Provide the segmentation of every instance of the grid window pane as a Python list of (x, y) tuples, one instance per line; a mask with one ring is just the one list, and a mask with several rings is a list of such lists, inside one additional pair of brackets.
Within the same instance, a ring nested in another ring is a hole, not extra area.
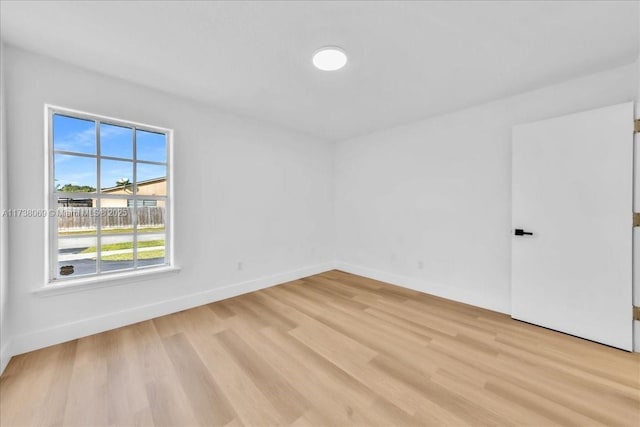
[(78, 237), (70, 236), (58, 239), (58, 266), (54, 277), (75, 277), (96, 273), (96, 245), (97, 239), (94, 237)]
[(133, 163), (128, 161), (122, 161), (105, 159), (101, 159), (101, 187), (102, 193), (113, 194), (122, 194), (133, 195)]
[(53, 114), (53, 146), (54, 150), (75, 152), (89, 154), (96, 154), (96, 140), (95, 121), (70, 117), (58, 114)]
[(128, 199), (102, 199), (100, 212), (101, 232), (103, 236), (120, 233), (133, 233), (134, 222), (133, 209), (128, 206)]
[(96, 235), (97, 227), (97, 199), (93, 198), (82, 198), (58, 197), (56, 211), (58, 237), (91, 235)]
[(165, 240), (163, 234), (161, 239), (149, 234), (143, 234), (139, 236), (138, 248), (137, 250), (138, 266), (140, 267), (165, 264)]
[(62, 154), (54, 154), (54, 183), (55, 191), (60, 192), (95, 192), (97, 183), (97, 167), (96, 158)]
[(118, 270), (129, 269), (133, 268), (134, 264), (133, 260), (134, 246), (134, 240), (132, 235), (122, 235), (114, 234), (112, 235), (103, 235), (101, 241), (101, 271), (105, 272)]
[(166, 166), (164, 165), (155, 165), (153, 164), (137, 163), (137, 193), (139, 196), (152, 195), (163, 196), (167, 195)]
[(136, 130), (136, 155), (138, 160), (142, 160), (160, 162), (166, 163), (167, 148), (166, 143), (166, 135), (159, 133), (150, 132), (141, 130)]
[(133, 159), (133, 131), (131, 128), (101, 123), (100, 126), (100, 146), (101, 156), (106, 156)]
[(139, 206), (136, 208), (137, 226), (137, 233), (153, 233), (164, 236), (165, 230), (166, 209), (164, 205), (164, 201), (158, 201), (158, 206)]

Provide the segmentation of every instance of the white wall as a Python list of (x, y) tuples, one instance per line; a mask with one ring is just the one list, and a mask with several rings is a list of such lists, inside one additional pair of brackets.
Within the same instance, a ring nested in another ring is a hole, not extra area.
[(511, 127), (517, 124), (632, 100), (636, 97), (637, 78), (636, 65), (630, 65), (539, 90), (339, 143), (336, 150), (336, 180), (337, 256), (342, 269), (506, 313), (510, 311), (511, 179)]
[(0, 373), (3, 371), (10, 358), (9, 353), (8, 314), (8, 280), (7, 269), (7, 218), (1, 215), (6, 207), (7, 195), (6, 142), (6, 120), (5, 97), (4, 70), (4, 45), (0, 39)]
[(182, 268), (179, 275), (55, 296), (43, 296), (32, 293), (44, 285), (44, 223), (43, 219), (11, 218), (9, 241), (9, 299), (13, 341), (11, 351), (15, 354), (51, 344), (326, 270), (333, 259), (333, 144), (250, 120), (220, 113), (204, 105), (74, 67), (12, 47), (5, 49), (6, 84), (9, 203), (9, 208), (44, 208), (43, 108), (46, 103), (174, 129), (175, 243), (176, 264)]

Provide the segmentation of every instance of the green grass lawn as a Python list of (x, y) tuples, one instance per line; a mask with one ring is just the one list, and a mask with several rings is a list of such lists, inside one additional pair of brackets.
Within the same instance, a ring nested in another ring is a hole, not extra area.
[[(115, 250), (132, 249), (133, 247), (133, 242), (124, 242), (120, 243), (106, 244), (101, 247), (102, 252)], [(142, 241), (138, 242), (138, 248), (160, 246), (164, 246), (165, 242), (164, 240), (153, 240), (149, 241)], [(94, 246), (85, 249), (80, 253), (95, 253), (98, 249)]]
[[(161, 258), (165, 256), (165, 249), (156, 249), (158, 250), (144, 251), (138, 251), (138, 260)], [(102, 246), (102, 252), (117, 250), (133, 249), (133, 242), (124, 242), (122, 243), (106, 244)], [(126, 253), (101, 256), (101, 260), (106, 261), (129, 261), (133, 260), (133, 252)], [(142, 241), (138, 242), (138, 248), (161, 246), (164, 246), (165, 242), (164, 240), (154, 240), (150, 241)], [(84, 249), (81, 253), (96, 253), (97, 248), (95, 246)]]
[[(138, 260), (142, 260), (160, 258), (164, 258), (165, 254), (164, 248), (159, 250), (155, 250), (149, 251), (138, 252)], [(102, 256), (101, 261), (133, 261), (133, 253), (125, 253), (122, 254)]]
[[(96, 230), (81, 230), (77, 231), (59, 232), (58, 235), (61, 236), (87, 235), (96, 235)], [(102, 235), (110, 234), (129, 233), (133, 233), (133, 227), (127, 227), (129, 228), (105, 229), (102, 230)], [(164, 227), (152, 227), (148, 228), (139, 228), (138, 231), (139, 234), (147, 233), (162, 232), (166, 231)]]

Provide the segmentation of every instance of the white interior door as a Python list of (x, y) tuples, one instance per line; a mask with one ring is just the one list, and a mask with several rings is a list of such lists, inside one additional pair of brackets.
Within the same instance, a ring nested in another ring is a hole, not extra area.
[[(632, 350), (632, 208), (633, 154), (633, 102), (613, 106), (517, 126), (513, 128), (512, 237), (512, 317), (521, 320), (627, 350)], [(516, 235), (516, 228), (533, 234)]]

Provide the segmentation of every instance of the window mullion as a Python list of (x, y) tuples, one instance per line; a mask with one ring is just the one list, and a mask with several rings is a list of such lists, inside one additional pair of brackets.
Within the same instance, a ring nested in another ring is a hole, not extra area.
[(166, 166), (169, 164), (166, 162), (153, 161), (145, 160), (137, 160), (138, 163), (148, 164), (153, 165)]
[(138, 183), (137, 174), (137, 127), (133, 126), (133, 157), (133, 208), (132, 206), (133, 214), (133, 219), (132, 223), (133, 227), (133, 268), (136, 269), (138, 268), (138, 229), (137, 225), (138, 223), (138, 219), (137, 212), (138, 214), (137, 203), (138, 205), (137, 196), (137, 181)]
[(97, 207), (96, 230), (96, 273), (100, 274), (102, 270), (101, 261), (101, 255), (102, 247), (101, 249), (102, 237), (102, 212), (101, 205), (102, 207), (101, 198), (101, 163), (100, 159), (101, 151), (100, 124), (100, 120), (96, 120), (96, 149), (97, 155), (96, 160), (97, 164), (96, 171), (97, 186), (96, 191), (97, 195), (96, 202)]
[(95, 158), (98, 156), (97, 155), (86, 153), (77, 152), (64, 150), (54, 150), (53, 153), (56, 154), (70, 155), (73, 156), (89, 158)]

